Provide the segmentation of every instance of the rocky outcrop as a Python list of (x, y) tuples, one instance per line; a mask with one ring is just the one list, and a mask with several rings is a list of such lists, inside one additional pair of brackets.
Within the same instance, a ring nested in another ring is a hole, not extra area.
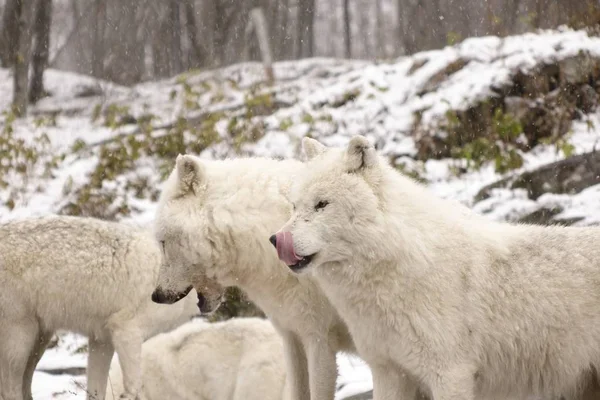
[[(592, 56), (585, 51), (578, 54), (552, 63), (541, 65), (527, 72), (517, 71), (513, 73), (509, 84), (491, 88), (492, 95), (464, 110), (454, 110), (447, 113), (446, 118), (440, 121), (438, 126), (423, 126), (417, 113), (413, 133), (416, 140), (417, 158), (424, 160), (431, 158), (441, 159), (453, 156), (453, 150), (482, 137), (497, 137), (498, 130), (503, 128), (496, 117), (507, 115), (503, 120), (518, 124), (525, 139), (513, 137), (514, 145), (522, 151), (528, 151), (539, 143), (541, 139), (550, 138), (557, 139), (567, 133), (573, 120), (577, 118), (581, 112), (588, 113), (597, 107), (600, 90), (600, 59)], [(464, 61), (455, 65), (448, 71), (444, 70), (442, 75), (436, 74), (431, 85), (439, 85), (441, 79), (466, 65)], [(430, 85), (424, 85), (431, 91)], [(446, 134), (439, 135), (440, 130)]]
[(496, 188), (521, 189), (525, 189), (530, 199), (535, 200), (545, 193), (568, 194), (576, 194), (589, 187), (595, 185), (600, 184), (600, 152), (591, 152), (574, 156), (546, 165), (534, 170), (525, 172), (520, 175), (506, 178), (485, 187), (481, 189), (475, 198), (475, 203), (490, 197), (491, 191)]

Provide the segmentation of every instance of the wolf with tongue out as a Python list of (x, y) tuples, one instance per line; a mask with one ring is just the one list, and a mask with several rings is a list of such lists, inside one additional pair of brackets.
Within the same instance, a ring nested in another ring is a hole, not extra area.
[(299, 257), (294, 250), (293, 239), (290, 232), (284, 232), (280, 231), (270, 237), (270, 242), (276, 247), (279, 259), (285, 263), (294, 271), (298, 271), (303, 268), (303, 264), (307, 261), (307, 257)]
[[(296, 160), (277, 160), (262, 158), (241, 158), (222, 160), (205, 160), (189, 155), (179, 155), (176, 160), (176, 166), (165, 183), (158, 205), (154, 226), (156, 239), (161, 245), (163, 260), (155, 293), (163, 293), (164, 296), (153, 296), (156, 302), (174, 303), (183, 291), (192, 284), (200, 294), (204, 287), (193, 285), (199, 276), (212, 279), (222, 287), (237, 286), (266, 314), (283, 338), (292, 400), (334, 400), (337, 372), (336, 353), (340, 351), (355, 353), (355, 348), (346, 326), (311, 276), (297, 276), (283, 265), (278, 256), (301, 269), (304, 262), (293, 252), (290, 237), (280, 233), (271, 240), (281, 242), (278, 253), (266, 240), (291, 217), (293, 206), (288, 199), (291, 183), (296, 175), (304, 170), (304, 164)], [(304, 150), (308, 153), (319, 150), (309, 144)]]

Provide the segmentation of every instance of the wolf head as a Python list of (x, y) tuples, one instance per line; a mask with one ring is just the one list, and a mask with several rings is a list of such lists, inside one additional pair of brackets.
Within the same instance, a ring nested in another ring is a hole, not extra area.
[(378, 226), (378, 219), (382, 217), (380, 192), (379, 188), (383, 174), (387, 165), (376, 153), (375, 149), (365, 137), (355, 135), (346, 148), (328, 148), (313, 139), (304, 138), (302, 144), (308, 161), (305, 174), (293, 184), (290, 197), (294, 206), (293, 215), (285, 225), (269, 239), (277, 249), (278, 255), (294, 272), (304, 271), (324, 263), (336, 262), (347, 263), (351, 261), (353, 252), (348, 250), (354, 246), (359, 245), (374, 227)]
[(157, 286), (152, 296), (153, 302), (171, 304), (184, 298), (193, 287), (198, 292), (198, 306), (203, 313), (210, 313), (218, 308), (223, 298), (224, 290), (217, 282), (206, 275), (206, 266), (211, 264), (212, 247), (209, 239), (203, 230), (207, 217), (201, 206), (206, 188), (206, 180), (205, 169), (199, 159), (189, 155), (179, 155), (176, 160), (176, 165), (166, 183), (160, 198), (154, 226), (155, 236), (161, 248), (163, 257)]

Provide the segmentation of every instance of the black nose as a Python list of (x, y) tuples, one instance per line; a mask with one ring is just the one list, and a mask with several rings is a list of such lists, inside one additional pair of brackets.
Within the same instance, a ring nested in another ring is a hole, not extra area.
[(164, 302), (164, 297), (160, 291), (158, 290), (154, 290), (151, 296), (152, 301), (156, 303), (161, 304)]
[(275, 248), (277, 243), (276, 235), (274, 234), (270, 236), (269, 240), (272, 244)]

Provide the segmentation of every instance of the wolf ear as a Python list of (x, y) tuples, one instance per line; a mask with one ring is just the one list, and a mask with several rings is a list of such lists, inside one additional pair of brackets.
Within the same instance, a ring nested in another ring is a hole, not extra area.
[(368, 140), (368, 139), (360, 135), (356, 135), (349, 142), (346, 154), (346, 167), (348, 172), (354, 172), (364, 168), (368, 168), (374, 166), (377, 161), (377, 155), (375, 149)]
[(306, 155), (307, 160), (310, 160), (317, 156), (321, 154), (326, 150), (326, 146), (325, 146), (316, 140), (309, 137), (303, 137), (302, 141), (302, 145), (304, 152)]
[(205, 179), (204, 172), (204, 168), (199, 161), (188, 155), (183, 155), (179, 154), (176, 159), (176, 166), (178, 181), (178, 188), (181, 195), (184, 195), (190, 193), (197, 194)]

